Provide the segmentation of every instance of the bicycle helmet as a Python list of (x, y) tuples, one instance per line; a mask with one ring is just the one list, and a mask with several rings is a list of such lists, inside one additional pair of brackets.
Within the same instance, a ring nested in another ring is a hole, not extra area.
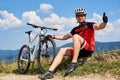
[(75, 11), (75, 15), (85, 14), (86, 15), (87, 14), (86, 9), (82, 8), (77, 8)]

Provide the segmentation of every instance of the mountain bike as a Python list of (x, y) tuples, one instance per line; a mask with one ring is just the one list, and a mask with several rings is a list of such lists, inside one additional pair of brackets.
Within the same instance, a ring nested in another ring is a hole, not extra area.
[[(35, 58), (37, 58), (37, 61), (38, 67), (41, 73), (45, 73), (43, 72), (47, 69), (46, 66), (49, 67), (53, 60), (56, 54), (56, 46), (55, 42), (51, 36), (46, 35), (48, 29), (49, 30), (55, 31), (58, 29), (54, 28), (50, 28), (42, 26), (34, 25), (36, 24), (27, 23), (27, 25), (29, 25), (33, 27), (34, 28), (40, 29), (39, 30), (39, 31), (35, 36), (33, 39), (31, 37), (31, 35), (30, 37), (32, 31), (28, 31), (24, 33), (28, 34), (29, 39), (29, 43), (22, 46), (19, 51), (18, 56), (18, 68), (19, 72), (23, 74), (27, 73), (28, 69), (29, 69), (31, 61), (32, 62), (34, 62)], [(38, 40), (36, 44), (37, 45), (33, 45), (33, 43), (37, 40)]]

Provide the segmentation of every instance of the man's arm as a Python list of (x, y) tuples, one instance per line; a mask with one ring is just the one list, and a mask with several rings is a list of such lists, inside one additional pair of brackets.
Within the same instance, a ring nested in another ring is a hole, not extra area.
[(103, 28), (105, 28), (107, 23), (102, 22), (101, 24), (94, 24), (93, 26), (95, 30), (105, 29)]
[(59, 36), (54, 36), (54, 39), (61, 40), (66, 40), (70, 38), (71, 38), (70, 34), (65, 34), (67, 35)]
[(103, 22), (100, 24), (94, 24), (93, 26), (95, 30), (105, 29), (103, 28), (105, 28), (108, 21), (108, 17), (104, 14), (106, 13), (103, 13)]

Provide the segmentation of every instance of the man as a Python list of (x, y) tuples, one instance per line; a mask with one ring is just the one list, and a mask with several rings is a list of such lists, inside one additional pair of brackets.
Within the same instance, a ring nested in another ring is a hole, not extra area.
[(85, 53), (89, 55), (90, 54), (94, 51), (95, 42), (94, 35), (95, 30), (99, 30), (105, 28), (106, 25), (108, 21), (107, 15), (106, 17), (105, 13), (103, 13), (103, 22), (99, 24), (96, 24), (92, 22), (87, 22), (85, 21), (87, 13), (85, 9), (83, 8), (79, 8), (75, 10), (75, 13), (76, 19), (79, 24), (79, 25), (71, 30), (71, 32), (65, 35), (61, 36), (53, 36), (54, 39), (61, 40), (66, 40), (70, 38), (72, 38), (73, 42), (73, 47), (71, 47), (61, 48), (54, 60), (52, 64), (49, 69), (50, 70), (48, 70), (43, 74), (40, 76), (39, 77), (39, 78), (44, 79), (53, 78), (54, 74), (53, 73), (54, 71), (59, 65), (62, 61), (64, 56), (68, 56), (72, 58), (72, 60), (66, 72), (67, 73), (69, 73), (73, 71), (78, 66), (77, 61), (80, 56), (80, 54), (85, 54)]

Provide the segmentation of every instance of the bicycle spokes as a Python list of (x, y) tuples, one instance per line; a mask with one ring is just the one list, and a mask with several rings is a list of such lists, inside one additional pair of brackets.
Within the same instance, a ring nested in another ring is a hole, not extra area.
[(52, 62), (54, 58), (55, 54), (55, 49), (56, 51), (54, 44), (51, 39), (47, 38), (46, 38), (42, 41), (41, 50), (41, 51), (39, 55), (38, 56), (38, 60), (40, 67), (41, 68), (46, 69), (44, 70), (48, 69)]
[(28, 56), (29, 58), (28, 51), (24, 50), (22, 54), (21, 53), (21, 58), (19, 59), (26, 61), (28, 61)]
[(44, 58), (48, 58), (53, 57), (53, 51), (51, 42), (49, 40), (45, 40), (42, 45), (41, 54), (42, 57)]
[(18, 57), (18, 68), (21, 74), (22, 73), (26, 73), (29, 67), (30, 63), (30, 53), (28, 52), (30, 52), (27, 46), (28, 45), (25, 45), (21, 47)]

